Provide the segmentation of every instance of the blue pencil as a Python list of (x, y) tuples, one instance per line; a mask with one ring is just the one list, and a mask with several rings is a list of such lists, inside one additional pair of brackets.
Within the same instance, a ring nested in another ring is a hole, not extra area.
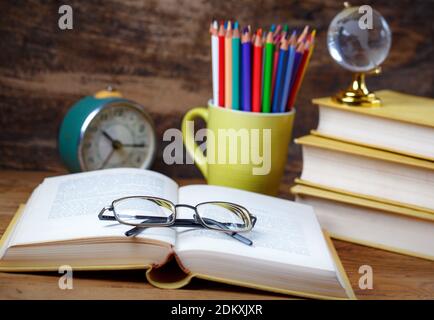
[[(284, 83), (283, 88), (283, 92), (282, 97), (280, 101), (280, 112), (285, 112), (286, 108), (287, 101), (289, 96), (289, 93), (291, 82), (293, 71), (294, 62), (295, 56), (295, 46), (294, 41), (290, 40), (290, 42), (289, 40), (290, 46), (288, 50), (289, 54), (288, 52), (289, 57), (288, 58), (286, 71)], [(294, 39), (294, 32), (292, 37), (291, 35), (291, 39)]]
[[(303, 46), (298, 45), (296, 49), (294, 47), (295, 51), (295, 54), (294, 59), (292, 72), (290, 85), (289, 86), (289, 94), (291, 95), (292, 90), (294, 90), (294, 86), (295, 80), (299, 66), (303, 56)], [(284, 108), (284, 111), (282, 111), (283, 113), (286, 109), (286, 105)]]
[(252, 105), (252, 92), (251, 94), (252, 86), (252, 49), (251, 36), (248, 28), (246, 27), (243, 31), (241, 38), (241, 100), (241, 109), (244, 111), (251, 111)]
[(287, 40), (283, 39), (282, 42), (279, 54), (277, 69), (276, 80), (273, 97), (272, 112), (275, 113), (280, 111), (281, 101), (283, 95), (282, 91), (284, 84), (288, 58), (288, 44)]

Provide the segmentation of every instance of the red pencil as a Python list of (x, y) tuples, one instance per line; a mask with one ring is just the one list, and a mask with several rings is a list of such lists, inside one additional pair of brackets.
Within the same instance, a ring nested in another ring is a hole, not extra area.
[(261, 102), (262, 80), (262, 55), (263, 51), (262, 44), (262, 29), (259, 29), (256, 34), (254, 46), (253, 51), (253, 70), (252, 93), (252, 112), (261, 112)]
[(225, 37), (224, 22), (221, 22), (218, 34), (219, 50), (219, 94), (218, 103), (220, 107), (224, 107), (225, 99)]
[(276, 45), (276, 48), (274, 54), (274, 58), (273, 63), (274, 63), (273, 67), (272, 80), (271, 99), (271, 104), (272, 102), (274, 97), (273, 97), (275, 85), (277, 70), (279, 56), (280, 50), (279, 51), (280, 43), (281, 42), (276, 42), (275, 47)]

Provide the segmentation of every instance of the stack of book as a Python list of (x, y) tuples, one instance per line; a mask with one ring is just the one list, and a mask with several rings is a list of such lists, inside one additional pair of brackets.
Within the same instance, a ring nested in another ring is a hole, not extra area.
[(330, 98), (313, 99), (313, 103), (319, 106), (319, 124), (317, 130), (313, 130), (311, 135), (296, 139), (303, 149), (303, 168), (301, 176), (291, 190), (297, 201), (313, 206), (322, 226), (335, 238), (387, 250), (434, 260), (434, 99), (417, 97), (391, 91), (380, 91), (376, 94), (382, 98), (383, 106), (378, 108), (349, 107), (335, 102)]

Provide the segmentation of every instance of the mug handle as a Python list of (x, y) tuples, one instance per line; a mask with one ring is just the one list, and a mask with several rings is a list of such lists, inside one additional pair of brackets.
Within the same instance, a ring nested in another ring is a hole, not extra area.
[(186, 113), (182, 121), (182, 129), (183, 141), (187, 151), (189, 154), (191, 156), (205, 178), (207, 180), (207, 160), (205, 156), (195, 141), (194, 136), (193, 128), (189, 128), (188, 122), (193, 121), (197, 118), (202, 118), (207, 124), (208, 120), (208, 109), (203, 107), (198, 107), (190, 110)]

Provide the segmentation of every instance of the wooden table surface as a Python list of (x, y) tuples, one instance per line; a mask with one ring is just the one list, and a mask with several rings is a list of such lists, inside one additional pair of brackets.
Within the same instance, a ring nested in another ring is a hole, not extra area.
[[(58, 287), (59, 273), (28, 273), (24, 274), (10, 273), (0, 273), (0, 299), (277, 299), (287, 298), (286, 296), (195, 279), (187, 287), (177, 290), (163, 290), (155, 288), (146, 282), (144, 271), (136, 270), (132, 271), (74, 272), (73, 290), (60, 290)], [(434, 262), (357, 245), (341, 241), (333, 241), (358, 299), (434, 299)], [(19, 204), (25, 203), (32, 190), (46, 177), (54, 174), (45, 172), (0, 171), (0, 234), (3, 234)], [(373, 269), (374, 277), (372, 290), (361, 290), (358, 285), (360, 275), (358, 271), (361, 265), (370, 265)], [(189, 184), (194, 180), (180, 180), (180, 184)], [(280, 190), (289, 190), (284, 185)]]

